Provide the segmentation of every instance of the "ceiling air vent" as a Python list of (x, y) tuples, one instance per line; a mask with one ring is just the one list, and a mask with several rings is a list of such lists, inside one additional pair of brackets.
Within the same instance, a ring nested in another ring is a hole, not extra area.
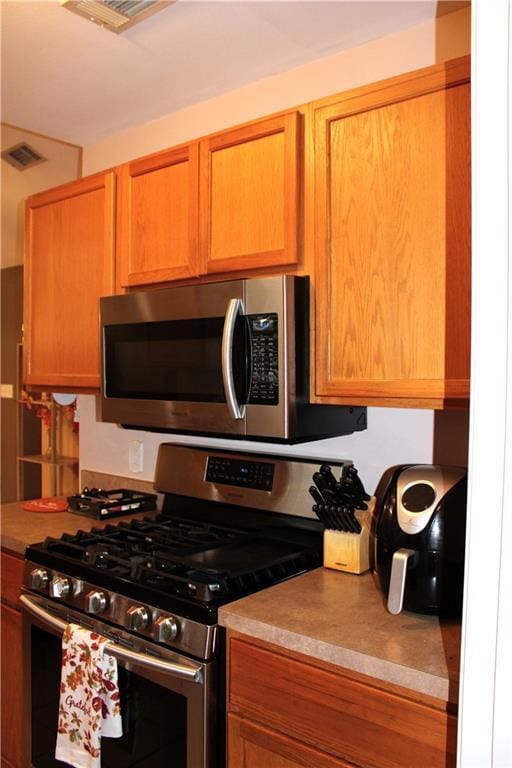
[(35, 150), (27, 144), (23, 142), (12, 147), (2, 152), (1, 157), (10, 164), (19, 170), (23, 170), (46, 161), (48, 159), (41, 155)]
[(62, 6), (80, 15), (112, 32), (119, 33), (131, 27), (155, 13), (172, 4), (176, 0), (60, 0)]

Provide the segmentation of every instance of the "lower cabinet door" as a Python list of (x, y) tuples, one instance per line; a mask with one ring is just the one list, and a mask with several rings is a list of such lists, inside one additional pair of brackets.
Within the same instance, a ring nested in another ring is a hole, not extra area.
[(353, 764), (330, 756), (291, 738), (250, 722), (233, 714), (228, 714), (228, 768), (352, 768)]
[(1, 741), (2, 768), (7, 767), (22, 768), (23, 764), (23, 677), (22, 654), (22, 622), (21, 613), (2, 604), (1, 611)]

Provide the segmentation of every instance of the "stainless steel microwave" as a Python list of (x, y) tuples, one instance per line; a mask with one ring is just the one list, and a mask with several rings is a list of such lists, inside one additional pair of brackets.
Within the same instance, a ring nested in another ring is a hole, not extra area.
[(309, 404), (309, 278), (293, 276), (273, 276), (131, 293), (100, 299), (102, 370), (101, 419), (132, 428), (290, 442), (295, 442), (354, 432), (366, 428), (366, 408)]

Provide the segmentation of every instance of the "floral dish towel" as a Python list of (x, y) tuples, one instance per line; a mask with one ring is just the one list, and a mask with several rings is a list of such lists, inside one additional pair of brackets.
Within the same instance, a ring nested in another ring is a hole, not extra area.
[(64, 632), (62, 642), (62, 665), (57, 739), (55, 757), (77, 768), (101, 768), (101, 736), (118, 737), (122, 736), (122, 731), (119, 690), (117, 680), (117, 660), (103, 649), (108, 639), (74, 624), (69, 624)]

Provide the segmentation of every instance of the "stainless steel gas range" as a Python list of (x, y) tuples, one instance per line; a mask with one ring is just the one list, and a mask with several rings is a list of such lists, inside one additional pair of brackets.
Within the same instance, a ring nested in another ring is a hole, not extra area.
[[(224, 671), (223, 633), (217, 623), (217, 607), (321, 565), (323, 525), (313, 516), (308, 489), (321, 461), (299, 460), (276, 456), (214, 451), (163, 443), (159, 451), (154, 488), (165, 494), (162, 512), (140, 520), (131, 520), (34, 544), (27, 549), (23, 592), (24, 638), (29, 688), (28, 705), (31, 739), (27, 746), (30, 764), (36, 768), (65, 765), (53, 758), (58, 717), (61, 637), (68, 623), (76, 623), (108, 638), (108, 652), (117, 657), (123, 717), (123, 738), (102, 740), (101, 768), (220, 768), (225, 764)], [(339, 462), (332, 465), (339, 468), (352, 462)]]

